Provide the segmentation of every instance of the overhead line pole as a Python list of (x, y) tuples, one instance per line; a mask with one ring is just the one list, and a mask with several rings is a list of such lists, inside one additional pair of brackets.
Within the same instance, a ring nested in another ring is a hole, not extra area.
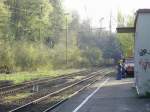
[(112, 11), (110, 13), (110, 17), (109, 28), (110, 36), (112, 32)]
[(99, 33), (99, 38), (101, 35), (102, 31), (103, 27), (102, 29), (102, 23), (104, 19), (104, 17), (101, 17), (100, 21), (99, 19), (100, 24)]
[(68, 64), (68, 20), (66, 16), (66, 64)]
[(69, 13), (65, 13), (66, 18), (65, 16), (66, 26), (66, 30), (65, 28), (66, 34), (66, 44), (65, 42), (66, 46), (65, 44), (66, 48), (65, 56), (66, 58), (66, 64), (68, 64), (68, 20), (67, 15), (69, 15)]

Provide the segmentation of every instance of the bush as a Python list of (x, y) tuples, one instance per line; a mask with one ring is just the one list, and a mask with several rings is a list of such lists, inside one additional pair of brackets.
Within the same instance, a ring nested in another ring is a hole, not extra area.
[[(14, 59), (14, 54), (10, 45), (8, 42), (3, 41), (3, 42), (0, 43), (0, 68), (7, 68), (8, 71), (10, 71), (8, 72), (13, 71), (13, 67), (15, 66), (13, 66), (15, 62)], [(3, 70), (5, 71), (7, 70)], [(3, 71), (2, 69), (1, 70)]]
[(87, 67), (95, 65), (99, 65), (102, 61), (102, 55), (101, 51), (97, 48), (91, 48), (81, 52), (81, 51), (78, 47), (74, 46), (68, 47), (68, 62), (66, 65), (66, 50), (64, 45), (60, 43), (54, 46), (56, 47), (52, 48), (51, 48), (44, 44), (40, 42), (27, 41), (19, 40), (21, 41), (17, 41), (5, 42), (1, 43), (0, 52), (0, 68), (7, 68), (8, 71), (32, 71), (41, 70), (39, 69), (45, 70), (43, 69), (49, 70), (53, 68), (59, 69), (62, 68), (69, 68), (74, 67), (75, 68), (83, 67)]
[(92, 48), (85, 49), (87, 50), (82, 51), (83, 63), (83, 65), (89, 65), (87, 66), (91, 65), (90, 66), (102, 64), (101, 63), (103, 59), (102, 58), (102, 53), (100, 49), (91, 47)]
[(16, 53), (15, 57), (16, 67), (20, 69), (21, 70), (37, 70), (37, 69), (49, 66), (50, 67), (49, 65), (51, 65), (50, 51), (45, 45), (41, 43), (27, 42), (26, 41), (24, 42), (20, 41), (20, 42), (15, 43), (14, 48), (13, 47), (14, 51), (15, 55)]

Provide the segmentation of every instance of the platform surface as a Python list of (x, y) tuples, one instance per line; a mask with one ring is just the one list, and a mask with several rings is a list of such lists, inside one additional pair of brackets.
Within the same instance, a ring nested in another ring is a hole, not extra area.
[[(134, 87), (133, 79), (127, 79), (119, 80), (119, 81), (114, 79), (116, 78), (111, 77), (104, 84), (104, 79), (103, 81), (99, 81), (88, 89), (80, 93), (67, 101), (58, 107), (54, 110), (51, 112), (150, 112), (150, 99), (144, 98), (139, 98), (136, 93), (136, 91)], [(92, 92), (96, 91), (95, 93)]]

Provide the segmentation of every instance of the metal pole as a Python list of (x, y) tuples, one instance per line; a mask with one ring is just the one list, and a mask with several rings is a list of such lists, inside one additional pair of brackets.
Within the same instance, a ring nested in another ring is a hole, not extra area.
[(109, 28), (109, 32), (111, 36), (112, 30), (112, 10), (110, 13), (110, 19)]
[(42, 14), (43, 8), (44, 7), (40, 6), (40, 18), (39, 16), (40, 20), (39, 25), (40, 23), (39, 32), (39, 39), (42, 44), (41, 32), (41, 26)]
[(100, 24), (99, 35), (100, 38), (102, 31), (102, 23), (104, 19), (104, 17), (102, 17), (99, 21)]
[(67, 15), (66, 18), (66, 64), (68, 64), (68, 24)]

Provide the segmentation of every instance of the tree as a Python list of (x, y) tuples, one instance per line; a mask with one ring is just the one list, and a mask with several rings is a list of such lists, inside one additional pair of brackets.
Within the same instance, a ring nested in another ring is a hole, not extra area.
[(50, 37), (49, 37), (47, 42), (50, 41), (51, 41), (55, 44), (59, 42), (59, 40), (62, 36), (64, 31), (65, 21), (65, 17), (62, 6), (60, 0), (50, 0), (50, 2), (53, 8), (53, 12), (52, 13), (49, 17), (51, 23), (51, 27), (49, 27), (49, 30), (52, 32)]
[(7, 38), (8, 36), (8, 34), (7, 34), (9, 31), (9, 23), (8, 25), (9, 22), (9, 18), (10, 14), (8, 9), (9, 8), (5, 7), (4, 1), (0, 1), (0, 38)]
[[(122, 52), (125, 57), (129, 57), (133, 56), (134, 48), (134, 35), (133, 34), (129, 34), (125, 33), (123, 34), (117, 34), (117, 36), (119, 40), (121, 46)], [(128, 26), (133, 27), (134, 25), (134, 18), (136, 17), (128, 15), (127, 17), (122, 16), (124, 15), (120, 13), (122, 12), (118, 12), (118, 27), (127, 27)], [(125, 17), (126, 18), (126, 22), (125, 19)]]
[(12, 31), (14, 35), (15, 39), (19, 40), (22, 39), (37, 40), (41, 40), (46, 37), (50, 34), (48, 30), (47, 32), (48, 27), (52, 25), (51, 24), (49, 20), (49, 17), (52, 11), (52, 7), (49, 1), (50, 0), (7, 0), (6, 5), (10, 8), (11, 14), (11, 20), (10, 22)]
[[(102, 64), (103, 60), (116, 59), (120, 52), (120, 48), (115, 34), (110, 34), (108, 31), (99, 29), (92, 29), (90, 24), (90, 20), (85, 20), (81, 22), (79, 16), (77, 12), (72, 12), (72, 17), (67, 15), (68, 19), (67, 25), (68, 27), (68, 32), (66, 29), (66, 17), (63, 9), (59, 0), (0, 0), (0, 38), (8, 38), (6, 39), (0, 40), (0, 58), (1, 62), (0, 63), (0, 67), (4, 65), (10, 68), (12, 68), (16, 71), (21, 70), (19, 71), (28, 70), (36, 70), (42, 67), (45, 68), (59, 68), (87, 66), (100, 65)], [(66, 65), (66, 34), (68, 34), (67, 44), (68, 46), (67, 55), (68, 53), (68, 62)], [(125, 20), (123, 16), (119, 21), (121, 25), (125, 25)], [(132, 22), (129, 22), (128, 25)], [(122, 47), (126, 50), (126, 48)]]

